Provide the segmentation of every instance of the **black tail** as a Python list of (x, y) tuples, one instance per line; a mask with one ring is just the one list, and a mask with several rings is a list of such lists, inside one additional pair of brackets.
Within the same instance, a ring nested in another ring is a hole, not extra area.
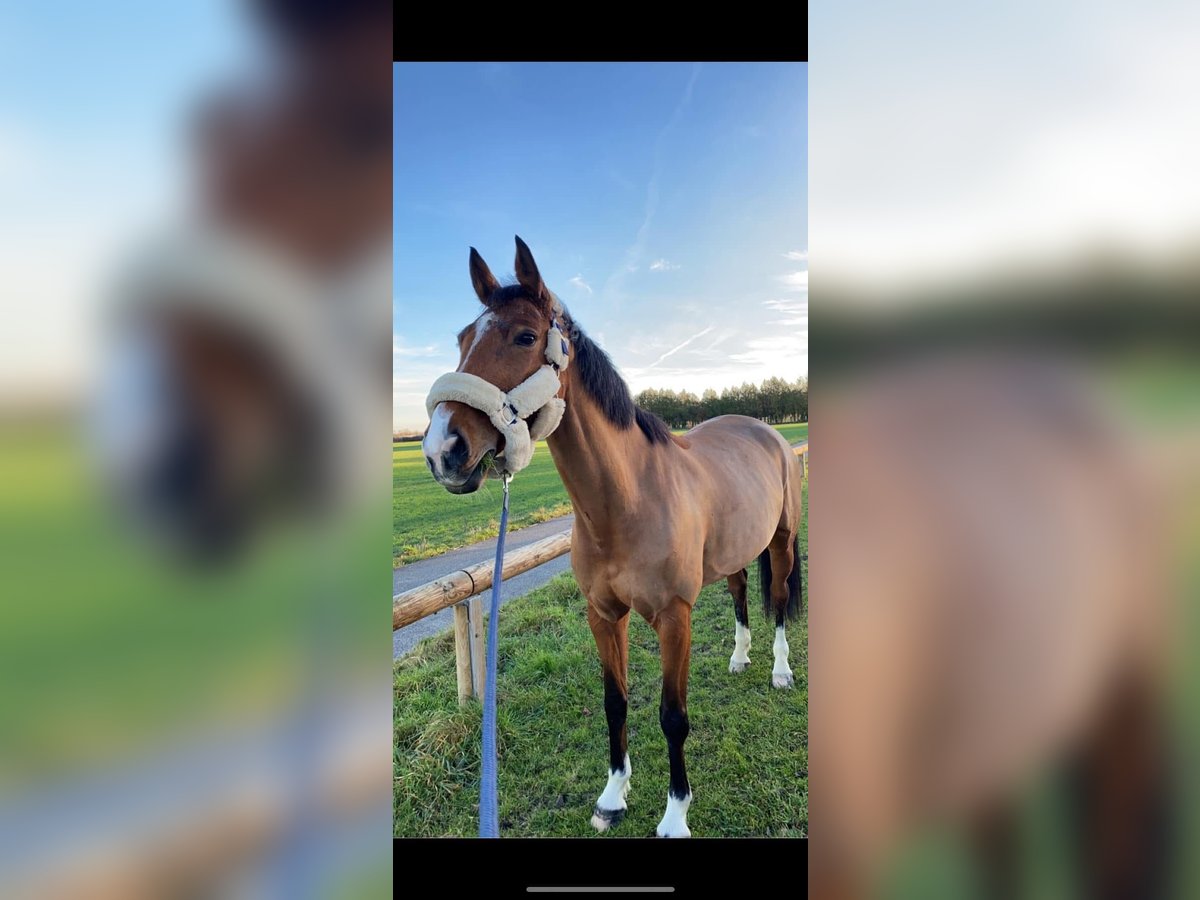
[[(802, 596), (803, 590), (801, 576), (801, 566), (802, 558), (799, 553), (798, 534), (794, 539), (792, 568), (787, 578), (788, 598), (784, 612), (788, 619), (795, 620), (800, 616), (803, 607)], [(771, 595), (772, 570), (769, 547), (759, 554), (758, 562), (761, 598), (765, 615), (769, 618), (775, 615), (777, 625), (783, 624), (783, 615), (776, 615)]]

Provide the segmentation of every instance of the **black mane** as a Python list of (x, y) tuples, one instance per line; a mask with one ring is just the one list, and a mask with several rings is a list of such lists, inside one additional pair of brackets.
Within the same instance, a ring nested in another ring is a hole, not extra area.
[(609, 421), (623, 429), (628, 429), (635, 422), (651, 444), (669, 443), (670, 431), (664, 422), (654, 414), (635, 405), (626, 384), (603, 349), (596, 344), (572, 321), (568, 321), (568, 335), (572, 352), (571, 365), (576, 368), (582, 385)]

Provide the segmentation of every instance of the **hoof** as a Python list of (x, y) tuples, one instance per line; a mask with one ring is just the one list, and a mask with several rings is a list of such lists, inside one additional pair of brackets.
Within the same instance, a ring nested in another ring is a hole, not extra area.
[(596, 805), (591, 820), (591, 824), (598, 832), (603, 832), (620, 823), (625, 816), (626, 812), (624, 808), (613, 810), (605, 810)]
[(656, 831), (656, 835), (660, 838), (690, 838), (691, 834), (690, 830), (685, 823), (681, 828), (673, 830), (665, 829), (661, 823)]
[(656, 830), (656, 836), (666, 838), (686, 838), (692, 836), (687, 823), (687, 814), (692, 798), (690, 792), (687, 797), (680, 799), (668, 796), (667, 808)]
[(750, 664), (750, 660), (738, 661), (731, 658), (729, 665), (729, 673), (740, 673), (746, 670)]
[(772, 687), (779, 689), (789, 689), (794, 687), (794, 677), (792, 673), (787, 673), (783, 674), (772, 674)]

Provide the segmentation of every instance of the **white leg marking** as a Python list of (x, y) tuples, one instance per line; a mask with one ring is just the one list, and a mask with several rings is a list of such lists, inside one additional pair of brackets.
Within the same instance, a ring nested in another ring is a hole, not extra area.
[(690, 837), (691, 833), (687, 823), (687, 812), (692, 799), (692, 794), (690, 793), (681, 800), (668, 796), (667, 808), (662, 819), (657, 827), (656, 832), (659, 837)]
[(749, 665), (750, 661), (748, 654), (751, 644), (751, 634), (750, 629), (739, 622), (735, 622), (735, 650), (730, 660), (729, 669), (730, 673), (737, 673), (743, 671)]
[(606, 786), (596, 804), (591, 823), (598, 831), (603, 831), (620, 821), (627, 806), (626, 798), (628, 793), (631, 768), (628, 754), (626, 754), (623, 770), (610, 770)]
[(792, 688), (794, 683), (793, 674), (788, 662), (789, 648), (785, 634), (784, 626), (777, 626), (776, 635), (773, 646), (774, 656), (774, 666), (772, 674), (772, 686), (778, 688)]

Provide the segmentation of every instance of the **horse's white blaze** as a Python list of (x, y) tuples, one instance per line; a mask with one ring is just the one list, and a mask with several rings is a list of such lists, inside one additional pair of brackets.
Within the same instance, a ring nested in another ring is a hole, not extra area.
[(684, 799), (677, 799), (668, 795), (667, 809), (662, 819), (657, 827), (656, 832), (659, 837), (690, 837), (691, 833), (687, 823), (687, 811), (691, 802), (692, 796), (690, 792)]
[(730, 672), (741, 672), (750, 661), (748, 654), (751, 644), (751, 634), (750, 629), (739, 622), (735, 622), (735, 648), (730, 660)]
[[(609, 777), (605, 788), (596, 804), (599, 809), (609, 812), (627, 809), (626, 797), (628, 793), (631, 768), (629, 756), (626, 754), (622, 770), (609, 770)], [(593, 814), (592, 823), (599, 831), (604, 831), (612, 824), (611, 820)]]
[(441, 454), (452, 447), (458, 437), (449, 435), (449, 426), (450, 416), (445, 403), (439, 403), (435, 408), (432, 416), (430, 425), (422, 444), (423, 453), (433, 464), (435, 476), (445, 475), (441, 468)]
[(772, 674), (772, 683), (775, 688), (793, 687), (793, 673), (788, 663), (789, 647), (783, 626), (777, 626), (773, 647), (774, 655), (774, 666)]
[(483, 336), (493, 323), (495, 318), (494, 314), (490, 312), (484, 312), (474, 324), (475, 326), (474, 336), (471, 344), (464, 356), (457, 371), (465, 371), (465, 367), (469, 360), (473, 352)]

